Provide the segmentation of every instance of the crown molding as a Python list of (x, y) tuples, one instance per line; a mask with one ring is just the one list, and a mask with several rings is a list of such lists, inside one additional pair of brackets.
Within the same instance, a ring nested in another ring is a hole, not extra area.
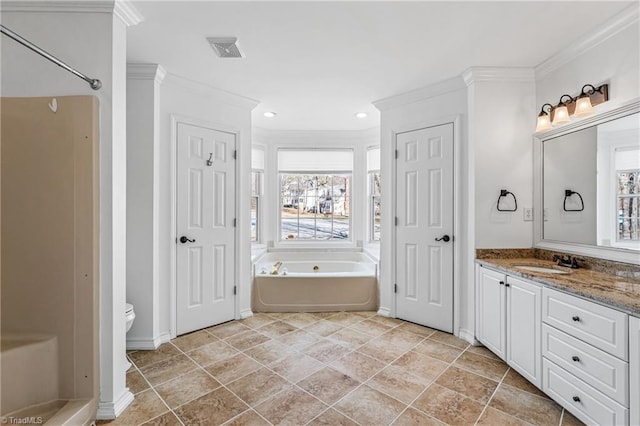
[(470, 67), (461, 74), (466, 86), (469, 86), (477, 82), (482, 81), (513, 82), (535, 82), (535, 74), (533, 68), (515, 67)]
[(154, 80), (158, 84), (162, 83), (166, 75), (166, 71), (161, 65), (157, 64), (150, 64), (128, 63), (127, 66), (127, 79), (138, 80)]
[(83, 0), (67, 1), (53, 0), (49, 1), (45, 0), (37, 0), (33, 1), (0, 1), (0, 9), (3, 12), (34, 12), (57, 13), (112, 13), (124, 22), (128, 26), (136, 25), (144, 19), (137, 9), (127, 0)]
[(535, 67), (535, 72), (536, 80), (539, 80), (568, 63), (593, 48), (624, 30), (630, 26), (638, 22), (640, 15), (640, 4), (636, 2), (598, 27), (593, 30), (588, 32), (585, 36), (547, 59)]
[(466, 88), (463, 81), (459, 76), (457, 76), (428, 86), (379, 100), (373, 102), (373, 104), (378, 110), (383, 111), (431, 98), (455, 91)]
[(168, 72), (167, 72), (164, 80), (166, 84), (171, 84), (200, 95), (206, 95), (224, 103), (241, 108), (246, 109), (253, 110), (260, 102), (256, 100), (229, 92), (223, 90), (206, 84), (202, 83)]

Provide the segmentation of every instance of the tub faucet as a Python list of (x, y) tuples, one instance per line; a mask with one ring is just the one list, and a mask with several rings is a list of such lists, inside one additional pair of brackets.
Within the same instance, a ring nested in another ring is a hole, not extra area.
[(272, 275), (278, 275), (280, 267), (282, 266), (282, 262), (280, 261), (276, 261), (278, 262), (275, 262), (270, 273)]
[(554, 255), (553, 257), (553, 261), (557, 261), (557, 265), (559, 266), (568, 267), (574, 269), (580, 268), (577, 262), (577, 258), (573, 257), (573, 258), (569, 255), (567, 255), (566, 259), (564, 256)]

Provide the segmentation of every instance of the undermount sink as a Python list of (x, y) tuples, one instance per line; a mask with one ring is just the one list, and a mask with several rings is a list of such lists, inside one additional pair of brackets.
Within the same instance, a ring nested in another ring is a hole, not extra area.
[(525, 265), (515, 265), (514, 267), (518, 269), (526, 270), (526, 271), (543, 273), (556, 274), (569, 274), (570, 272), (571, 271), (562, 270), (554, 268), (548, 267), (537, 266)]

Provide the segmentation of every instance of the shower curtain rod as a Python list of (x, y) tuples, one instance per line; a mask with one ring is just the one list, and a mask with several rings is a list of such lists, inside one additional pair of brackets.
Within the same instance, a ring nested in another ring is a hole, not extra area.
[(0, 25), (0, 32), (11, 38), (26, 47), (57, 65), (87, 82), (93, 90), (99, 90), (102, 86), (100, 79), (92, 79), (81, 73), (42, 49), (4, 26), (5, 25)]

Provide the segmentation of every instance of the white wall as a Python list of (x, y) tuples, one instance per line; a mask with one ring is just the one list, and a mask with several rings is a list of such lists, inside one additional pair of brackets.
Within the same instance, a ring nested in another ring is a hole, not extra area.
[(3, 5), (2, 24), (43, 48), (93, 78), (99, 78), (104, 86), (98, 91), (94, 91), (83, 81), (5, 37), (1, 38), (2, 96), (38, 96), (93, 95), (98, 97), (100, 114), (100, 367), (100, 399), (98, 415), (105, 418), (117, 416), (134, 398), (125, 386), (125, 322), (123, 312), (125, 302), (126, 202), (126, 119), (125, 78), (126, 24), (113, 13), (113, 5), (89, 3), (82, 6), (83, 12), (69, 13), (67, 6), (58, 11), (59, 5), (41, 5), (42, 11), (32, 7), (27, 11), (20, 11), (19, 6), (12, 9)]
[[(189, 81), (174, 75), (168, 73), (160, 88), (160, 96), (159, 207), (160, 211), (159, 220), (159, 276), (160, 332), (162, 336), (174, 335), (171, 320), (175, 307), (171, 305), (171, 294), (175, 279), (175, 272), (172, 258), (176, 243), (176, 235), (172, 200), (175, 185), (173, 171), (175, 156), (175, 143), (172, 125), (172, 117), (178, 117), (180, 121), (191, 122), (195, 124), (210, 125), (215, 129), (232, 130), (238, 134), (237, 145), (238, 156), (237, 163), (238, 172), (237, 187), (237, 204), (236, 209), (238, 224), (248, 224), (250, 220), (250, 195), (251, 111), (257, 103), (252, 100), (229, 94), (214, 88)], [(237, 318), (251, 315), (250, 240), (250, 230), (248, 226), (237, 226), (237, 275), (238, 294), (237, 303)]]

